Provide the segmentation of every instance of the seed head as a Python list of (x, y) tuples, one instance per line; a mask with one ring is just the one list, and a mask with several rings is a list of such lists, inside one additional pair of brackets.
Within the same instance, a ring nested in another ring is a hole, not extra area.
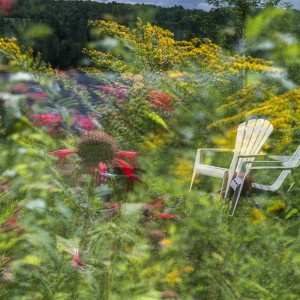
[(80, 158), (82, 163), (89, 166), (97, 166), (101, 162), (106, 164), (110, 164), (114, 157), (117, 149), (117, 144), (113, 137), (103, 132), (99, 131), (90, 131), (83, 134), (78, 142), (77, 147), (78, 151), (77, 153)]

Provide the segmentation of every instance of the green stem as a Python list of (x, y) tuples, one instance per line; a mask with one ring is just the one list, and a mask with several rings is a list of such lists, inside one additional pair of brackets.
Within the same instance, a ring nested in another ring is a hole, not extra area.
[(84, 221), (83, 226), (81, 237), (79, 245), (79, 250), (80, 248), (82, 252), (86, 249), (88, 241), (88, 232), (91, 222), (93, 215), (93, 203), (95, 191), (96, 186), (97, 178), (96, 174), (92, 174), (91, 177), (88, 187), (87, 194), (86, 209), (84, 217)]

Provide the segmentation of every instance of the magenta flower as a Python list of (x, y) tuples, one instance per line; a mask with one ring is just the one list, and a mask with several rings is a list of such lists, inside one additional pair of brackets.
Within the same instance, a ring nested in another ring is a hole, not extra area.
[(76, 114), (74, 123), (81, 129), (88, 130), (96, 130), (97, 128), (93, 121), (88, 117), (83, 115), (77, 115)]
[(43, 92), (32, 92), (28, 94), (29, 97), (35, 99), (40, 100), (44, 100), (48, 98), (48, 96)]
[(105, 163), (100, 162), (99, 165), (100, 176), (99, 177), (99, 184), (100, 184), (106, 181), (108, 175), (107, 171), (107, 167)]
[(37, 125), (44, 126), (56, 126), (62, 124), (63, 121), (62, 120), (60, 115), (58, 114), (33, 114), (29, 117), (31, 117)]

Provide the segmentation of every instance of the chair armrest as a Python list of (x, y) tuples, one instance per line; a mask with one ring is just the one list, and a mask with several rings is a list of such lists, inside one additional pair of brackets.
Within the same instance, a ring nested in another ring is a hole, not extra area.
[(203, 160), (203, 153), (206, 152), (234, 152), (234, 149), (230, 149), (214, 148), (198, 148), (197, 151), (195, 163), (195, 167), (198, 164), (202, 164)]
[(249, 167), (248, 170), (291, 170), (296, 168), (298, 167), (293, 167), (277, 166), (265, 166), (261, 167)]
[(247, 158), (250, 157), (248, 158), (253, 157), (260, 157), (269, 156), (266, 154), (251, 154), (247, 155), (238, 155), (238, 158)]
[(281, 167), (282, 165), (282, 161), (261, 161), (249, 160), (245, 160), (247, 161), (242, 161), (241, 164), (241, 168), (240, 170), (244, 172), (245, 172), (250, 168), (247, 168), (247, 164), (271, 164), (269, 163), (274, 164), (280, 164)]
[(230, 149), (214, 148), (200, 148), (196, 150), (199, 151), (206, 151), (221, 152), (234, 152), (234, 149)]
[(291, 157), (292, 156), (281, 156), (275, 155), (272, 155), (268, 156), (268, 157), (277, 161), (285, 162), (289, 160)]

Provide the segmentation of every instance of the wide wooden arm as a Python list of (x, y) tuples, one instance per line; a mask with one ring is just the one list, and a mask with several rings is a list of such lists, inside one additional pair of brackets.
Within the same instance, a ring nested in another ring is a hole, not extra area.
[(246, 169), (249, 170), (291, 170), (297, 168), (296, 166), (292, 167), (278, 166), (264, 166), (262, 167), (250, 167)]
[(251, 154), (247, 155), (238, 155), (238, 158), (246, 158), (255, 157), (253, 158), (258, 157), (264, 157), (268, 155), (266, 154)]
[(247, 161), (242, 161), (241, 164), (241, 171), (246, 172), (250, 168), (252, 167), (248, 167), (247, 169), (247, 165), (249, 164), (253, 165), (251, 164), (280, 164), (282, 166), (283, 161), (261, 161), (249, 160), (245, 160)]

